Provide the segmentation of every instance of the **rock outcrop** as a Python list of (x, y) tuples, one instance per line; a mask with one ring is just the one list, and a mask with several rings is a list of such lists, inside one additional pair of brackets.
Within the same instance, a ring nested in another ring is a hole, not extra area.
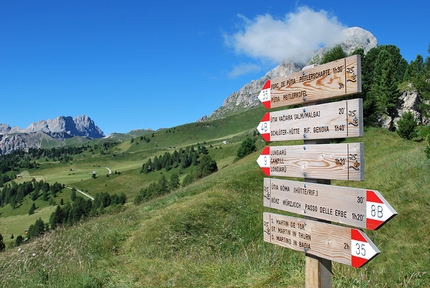
[(60, 142), (67, 138), (78, 136), (88, 138), (101, 138), (105, 136), (102, 130), (86, 115), (81, 115), (74, 118), (67, 116), (60, 116), (55, 119), (41, 120), (30, 124), (27, 128), (23, 129), (16, 126), (11, 128), (9, 124), (0, 124), (0, 155), (9, 153), (14, 150), (21, 149), (28, 151), (29, 148), (40, 148), (42, 141), (56, 141)]

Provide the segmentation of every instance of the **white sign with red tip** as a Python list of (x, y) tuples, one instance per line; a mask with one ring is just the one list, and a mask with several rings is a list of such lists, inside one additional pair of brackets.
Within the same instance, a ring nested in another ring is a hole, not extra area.
[(264, 148), (260, 156), (258, 157), (257, 162), (267, 177), (268, 176), (302, 177), (306, 178), (362, 181), (364, 177), (364, 171), (363, 167), (364, 161), (364, 143), (342, 143), (340, 144), (331, 144), (279, 146), (268, 146)]
[(312, 68), (300, 71), (289, 75), (266, 81), (258, 97), (261, 102), (267, 109), (305, 103), (309, 103), (326, 99), (344, 96), (361, 92), (361, 59), (359, 55), (354, 55), (321, 65), (316, 65)]
[(271, 107), (271, 103), (270, 90), (271, 90), (270, 85), (270, 80), (267, 80), (264, 85), (260, 93), (259, 94), (258, 98), (264, 106), (268, 109), (272, 108)]
[(264, 187), (263, 202), (264, 206), (309, 217), (350, 225), (355, 227), (373, 230), (378, 229), (389, 220), (394, 217), (397, 213), (378, 191), (374, 190), (338, 186), (270, 178), (264, 178)]
[(380, 253), (379, 249), (378, 249), (368, 237), (368, 236), (361, 231), (356, 229), (351, 229), (351, 266), (358, 268), (362, 266), (372, 259), (378, 254)]
[(359, 230), (306, 219), (264, 212), (263, 217), (264, 241), (291, 249), (333, 261), (352, 266), (358, 268), (364, 265), (380, 253), (379, 249), (373, 243), (366, 234)]
[(359, 137), (363, 135), (362, 98), (355, 99), (298, 108), (266, 113), (257, 128), (260, 133), (266, 142), (275, 141), (300, 140)]

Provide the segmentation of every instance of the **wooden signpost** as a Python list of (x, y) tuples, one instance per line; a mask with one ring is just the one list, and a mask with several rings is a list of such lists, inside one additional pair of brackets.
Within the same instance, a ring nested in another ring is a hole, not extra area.
[(352, 100), (342, 101), (293, 109), (271, 112), (265, 114), (257, 128), (261, 135), (267, 142), (274, 141), (337, 138), (359, 137), (363, 135), (363, 118), (360, 112), (362, 110), (362, 99), (356, 99)]
[(368, 262), (380, 252), (370, 239), (361, 230), (338, 226), (306, 219), (270, 213), (263, 213), (264, 241), (316, 256), (333, 261), (359, 268)]
[(264, 206), (301, 215), (344, 224), (371, 230), (375, 230), (379, 228), (397, 214), (395, 210), (381, 194), (375, 190), (346, 187), (277, 179), (271, 178), (264, 178), (264, 193), (263, 200)]
[(257, 160), (257, 162), (267, 176), (279, 176), (324, 179), (350, 180), (361, 181), (364, 177), (364, 152), (363, 143), (344, 143), (340, 144), (303, 145), (285, 146), (266, 146)]
[(279, 176), (304, 178), (305, 182), (301, 182), (268, 178), (264, 179), (264, 206), (302, 215), (307, 218), (300, 218), (270, 213), (263, 213), (264, 241), (306, 253), (306, 287), (331, 287), (332, 277), (332, 260), (359, 268), (381, 252), (361, 230), (326, 223), (331, 221), (365, 229), (376, 230), (397, 214), (397, 213), (378, 191), (372, 190), (327, 185), (331, 179), (360, 181), (364, 180), (364, 144), (360, 143), (329, 144), (331, 138), (363, 137), (363, 116), (362, 99), (356, 99), (309, 106), (322, 100), (354, 94), (361, 92), (361, 59), (359, 54), (300, 71), (284, 77), (266, 81), (258, 97), (267, 109), (301, 104), (305, 107), (266, 113), (257, 128), (266, 141), (304, 140), (304, 145), (284, 146), (266, 146), (256, 161), (267, 176)]
[(298, 104), (309, 103), (321, 100), (359, 93), (361, 92), (361, 67), (360, 56), (356, 55), (345, 58), (322, 65), (318, 65), (306, 70), (297, 72), (287, 76), (266, 81), (258, 98), (267, 109)]

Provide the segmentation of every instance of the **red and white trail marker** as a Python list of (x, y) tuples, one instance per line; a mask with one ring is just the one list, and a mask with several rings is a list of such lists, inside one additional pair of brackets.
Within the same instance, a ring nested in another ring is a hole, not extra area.
[(375, 246), (373, 242), (369, 239), (367, 235), (361, 231), (356, 229), (351, 229), (351, 266), (358, 268), (361, 267), (376, 256), (376, 255), (380, 253), (379, 249)]
[(319, 257), (358, 268), (364, 265), (381, 252), (378, 249), (365, 233), (357, 229), (334, 225), (322, 222), (265, 212), (263, 216), (264, 241)]
[(270, 80), (267, 80), (262, 88), (261, 92), (259, 94), (258, 98), (267, 109), (269, 109), (271, 108), (271, 104), (270, 98), (271, 100), (270, 93), (270, 89), (271, 91), (270, 84)]

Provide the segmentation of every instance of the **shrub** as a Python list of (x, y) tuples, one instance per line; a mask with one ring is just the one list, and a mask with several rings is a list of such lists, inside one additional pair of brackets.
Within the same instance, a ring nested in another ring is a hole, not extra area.
[(427, 141), (427, 145), (424, 151), (426, 153), (427, 159), (430, 159), (430, 135), (429, 133), (426, 137)]
[(254, 141), (251, 137), (247, 136), (241, 143), (241, 144), (237, 151), (237, 155), (236, 160), (237, 160), (241, 159), (250, 154), (256, 151), (257, 149), (255, 143), (255, 139)]
[(417, 132), (417, 128), (418, 126), (415, 120), (414, 116), (412, 112), (407, 112), (402, 115), (402, 116), (398, 122), (397, 132), (401, 138), (404, 138), (409, 140), (413, 138), (418, 136)]

